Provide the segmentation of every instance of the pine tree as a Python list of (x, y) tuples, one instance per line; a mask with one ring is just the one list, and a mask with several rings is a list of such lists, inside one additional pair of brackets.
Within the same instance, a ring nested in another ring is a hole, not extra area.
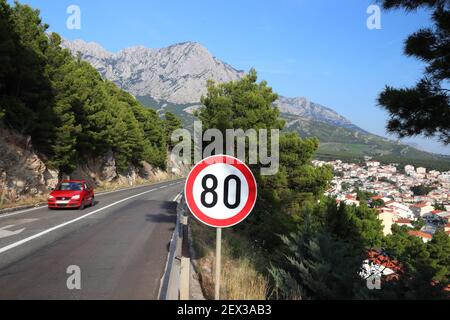
[(286, 256), (278, 265), (270, 267), (270, 273), (274, 282), (275, 291), (279, 298), (288, 299), (299, 295), (303, 299), (360, 299), (370, 297), (366, 284), (359, 274), (364, 256), (364, 250), (355, 251), (353, 244), (317, 226), (313, 212), (309, 211), (305, 213), (304, 221), (297, 233), (293, 233), (288, 237), (282, 237), (286, 250)]
[(174, 147), (174, 143), (171, 138), (172, 134), (175, 130), (183, 128), (181, 120), (177, 118), (174, 114), (170, 112), (166, 112), (165, 115), (165, 126), (166, 138), (168, 142), (168, 146), (170, 150)]
[(383, 288), (383, 297), (394, 299), (435, 299), (450, 298), (449, 292), (444, 290), (450, 285), (450, 273), (449, 269), (450, 261), (450, 239), (447, 234), (442, 231), (438, 231), (433, 237), (432, 241), (425, 243), (419, 238), (409, 235), (407, 227), (401, 227), (394, 225), (392, 229), (393, 234), (386, 237), (383, 242), (383, 246), (387, 254), (393, 259), (398, 260), (401, 264), (403, 271), (399, 281), (388, 283)]
[(424, 76), (414, 87), (397, 89), (389, 86), (381, 93), (378, 100), (380, 105), (390, 113), (390, 120), (387, 127), (390, 132), (397, 133), (400, 137), (411, 136), (422, 134), (426, 136), (437, 136), (445, 145), (450, 143), (450, 103), (447, 85), (450, 77), (450, 2), (446, 0), (419, 0), (415, 1), (407, 0), (383, 0), (383, 5), (386, 10), (401, 8), (410, 11), (425, 7), (433, 11), (432, 17), (433, 27), (418, 30), (406, 40), (404, 52), (407, 56), (411, 56), (425, 62), (427, 66)]
[(18, 3), (11, 6), (4, 0), (0, 0), (0, 63), (0, 125), (10, 128), (31, 136), (34, 148), (48, 157), (48, 165), (69, 174), (85, 158), (102, 156), (109, 150), (114, 151), (120, 170), (126, 170), (130, 164), (138, 165), (145, 160), (158, 167), (165, 168), (166, 150), (166, 138), (164, 124), (153, 110), (147, 110), (130, 95), (120, 90), (111, 82), (103, 80), (97, 70), (87, 63), (73, 57), (68, 50), (61, 48), (61, 37), (55, 33), (47, 34), (48, 25), (44, 24), (39, 15), (39, 11)]

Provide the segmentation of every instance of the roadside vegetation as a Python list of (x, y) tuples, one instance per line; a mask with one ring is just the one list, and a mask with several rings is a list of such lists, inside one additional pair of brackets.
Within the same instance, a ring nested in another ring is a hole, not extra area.
[[(12, 202), (8, 200), (5, 196), (0, 202), (0, 210), (6, 209), (19, 208), (33, 206), (38, 206), (44, 203), (46, 203), (48, 195), (41, 194), (43, 195), (30, 195), (22, 197), (19, 201)], [(1, 193), (2, 192), (0, 189), (0, 196), (2, 196)]]
[[(359, 207), (336, 203), (335, 199), (322, 196), (333, 176), (331, 167), (314, 167), (311, 162), (320, 142), (315, 138), (303, 139), (294, 133), (283, 133), (280, 138), (280, 171), (272, 176), (260, 176), (261, 165), (250, 166), (258, 182), (258, 199), (253, 213), (242, 223), (224, 232), (223, 298), (259, 299), (400, 299), (407, 295), (411, 298), (437, 298), (448, 297), (448, 292), (444, 291), (450, 281), (450, 238), (441, 230), (433, 240), (426, 244), (420, 239), (409, 235), (407, 229), (394, 227), (392, 235), (385, 237), (376, 211), (368, 206), (370, 195), (360, 194), (362, 200)], [(207, 96), (202, 99), (204, 107), (197, 112), (206, 130), (213, 127), (222, 130), (229, 128), (283, 129), (284, 124), (276, 110), (271, 107), (277, 96), (264, 80), (258, 84), (256, 71), (252, 70), (242, 80), (221, 84), (209, 83)], [(372, 250), (386, 252), (401, 265), (402, 273), (399, 280), (384, 284), (383, 290), (370, 291), (365, 280), (359, 274), (363, 262)], [(199, 267), (203, 288), (207, 297), (212, 298), (214, 285), (213, 277), (215, 241), (213, 229), (199, 226), (195, 220), (192, 224), (194, 242), (199, 253)]]
[[(230, 229), (223, 230), (222, 249), (222, 259), (221, 290), (220, 295), (222, 299), (229, 300), (265, 300), (269, 293), (269, 280), (267, 275), (260, 271), (266, 262), (255, 250), (255, 246), (252, 248), (247, 238), (242, 238), (239, 234)], [(205, 298), (210, 299), (214, 299), (215, 261), (215, 239), (216, 235), (215, 230), (198, 222), (195, 218), (191, 218), (190, 224), (193, 236), (193, 243), (198, 262), (197, 267), (197, 271), (200, 275), (200, 280)]]
[(34, 148), (43, 155), (48, 166), (70, 175), (77, 165), (89, 157), (103, 156), (110, 149), (114, 154), (119, 173), (126, 170), (130, 164), (137, 166), (143, 161), (165, 170), (168, 144), (167, 130), (180, 125), (173, 115), (167, 116), (167, 121), (160, 119), (156, 111), (144, 107), (131, 95), (121, 90), (113, 83), (102, 78), (95, 68), (88, 63), (72, 56), (69, 51), (60, 47), (62, 39), (57, 33), (48, 33), (48, 25), (42, 22), (38, 11), (16, 2), (12, 6), (5, 0), (0, 0), (0, 46), (1, 50), (0, 65), (0, 126), (15, 130), (21, 134), (30, 136)]

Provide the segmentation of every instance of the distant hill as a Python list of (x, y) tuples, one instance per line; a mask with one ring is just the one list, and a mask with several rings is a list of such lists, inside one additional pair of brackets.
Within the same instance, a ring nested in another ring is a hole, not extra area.
[[(69, 41), (65, 40), (62, 45), (71, 50), (73, 55), (81, 54), (81, 58), (89, 62), (106, 78), (132, 94), (142, 103), (163, 113), (168, 110), (179, 116), (187, 128), (191, 128), (194, 120), (193, 111), (200, 106), (200, 97), (206, 93), (206, 83), (209, 79), (221, 83), (240, 79), (245, 73), (214, 57), (203, 45), (193, 42), (186, 42), (159, 49), (146, 48), (141, 46), (124, 49), (116, 53), (109, 52), (95, 42), (88, 43), (81, 40)], [(371, 156), (382, 161), (404, 163), (411, 163), (444, 170), (450, 170), (450, 158), (421, 151), (410, 145), (403, 144), (374, 135), (355, 125), (350, 121), (333, 110), (302, 97), (280, 97), (276, 103), (287, 123), (287, 130), (298, 132), (303, 137), (318, 137), (322, 144), (316, 156), (326, 159), (346, 159), (356, 161), (361, 160), (365, 156)]]
[(283, 113), (282, 116), (286, 121), (287, 125), (285, 130), (298, 132), (303, 137), (317, 137), (321, 143), (317, 153), (317, 157), (324, 160), (338, 159), (357, 162), (363, 160), (364, 156), (369, 156), (380, 161), (388, 163), (397, 163), (401, 165), (412, 164), (444, 171), (450, 170), (450, 157), (441, 155), (431, 154), (405, 144), (400, 143), (375, 135), (344, 127), (331, 125), (320, 121), (312, 121), (299, 118), (290, 114)]
[(303, 97), (290, 98), (280, 97), (276, 104), (282, 113), (297, 116), (293, 118), (304, 119), (326, 123), (330, 125), (350, 129), (362, 133), (369, 133), (355, 125), (350, 121), (329, 108), (310, 101)]

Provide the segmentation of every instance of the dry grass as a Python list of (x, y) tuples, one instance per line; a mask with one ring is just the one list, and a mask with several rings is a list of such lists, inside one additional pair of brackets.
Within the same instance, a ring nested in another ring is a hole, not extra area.
[[(30, 196), (24, 196), (20, 198), (20, 200), (13, 201), (13, 202), (7, 200), (9, 199), (5, 197), (5, 201), (2, 206), (1, 204), (0, 206), (0, 210), (2, 209), (6, 209), (25, 206), (37, 206), (43, 203), (47, 200), (47, 195), (37, 195), (33, 196), (29, 195)], [(0, 193), (1, 195), (1, 191), (0, 189)]]
[[(266, 300), (268, 293), (269, 287), (267, 278), (255, 268), (255, 255), (243, 241), (233, 241), (236, 236), (229, 230), (223, 230), (221, 286), (220, 295), (222, 300)], [(215, 265), (215, 230), (211, 228), (202, 225), (193, 218), (191, 222), (194, 243), (194, 247), (199, 257), (198, 266), (203, 291), (207, 299), (214, 299)], [(239, 243), (243, 245), (239, 248), (235, 248)], [(239, 254), (232, 254), (237, 251)], [(229, 243), (232, 242), (233, 246)]]
[(114, 191), (122, 189), (132, 188), (134, 187), (141, 186), (150, 185), (158, 183), (163, 182), (179, 179), (179, 177), (169, 177), (171, 178), (157, 180), (155, 179), (145, 179), (139, 178), (131, 185), (128, 183), (118, 181), (108, 182), (103, 183), (102, 185), (95, 188), (96, 193)]

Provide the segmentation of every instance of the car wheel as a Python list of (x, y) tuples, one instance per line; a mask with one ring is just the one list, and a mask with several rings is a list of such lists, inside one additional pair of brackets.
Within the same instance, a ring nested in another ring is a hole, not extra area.
[(95, 198), (93, 197), (91, 198), (90, 207), (93, 207), (94, 205)]
[(85, 208), (85, 203), (84, 199), (83, 199), (79, 208), (79, 210), (84, 210)]

